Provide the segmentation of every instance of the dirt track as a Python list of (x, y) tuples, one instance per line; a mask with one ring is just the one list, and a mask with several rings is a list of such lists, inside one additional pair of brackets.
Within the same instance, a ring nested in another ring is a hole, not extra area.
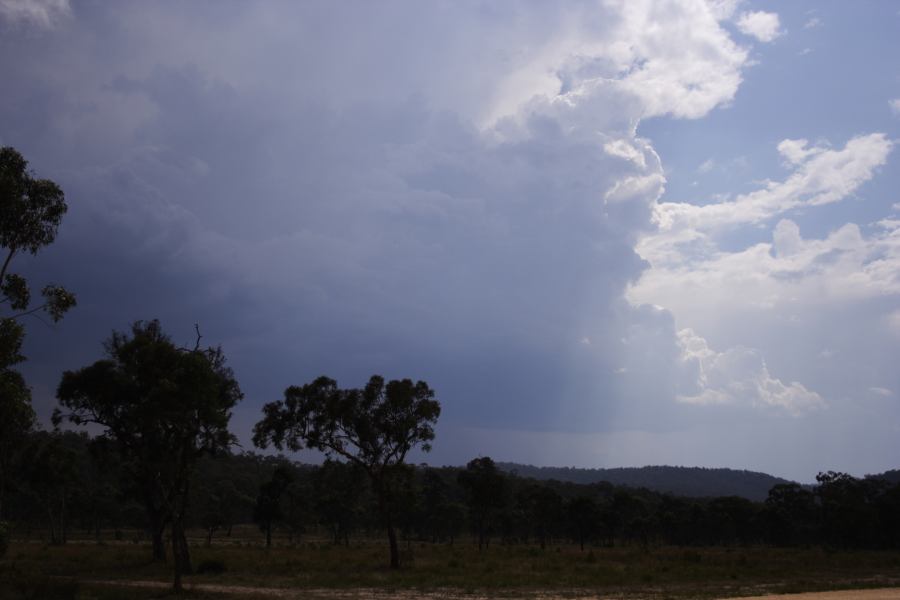
[(855, 590), (847, 590), (823, 592), (815, 592), (785, 595), (770, 595), (739, 598), (733, 598), (730, 600), (747, 600), (752, 597), (755, 600), (769, 600), (773, 599), (788, 600), (900, 600), (900, 588), (883, 588), (879, 589)]
[[(185, 585), (188, 590), (227, 594), (249, 595), (285, 599), (330, 600), (360, 600), (364, 598), (412, 600), (416, 599), (435, 600), (492, 600), (498, 598), (510, 600), (517, 598), (504, 593), (496, 595), (483, 595), (476, 593), (467, 593), (456, 590), (442, 590), (427, 592), (411, 590), (391, 590), (359, 589), (338, 590), (330, 589), (300, 589), (233, 586), (211, 584)], [(812, 592), (793, 594), (776, 594), (731, 598), (727, 600), (900, 600), (900, 587), (890, 588)], [(552, 592), (534, 592), (521, 595), (522, 600), (615, 600), (620, 597), (613, 595), (575, 594), (556, 595)], [(90, 583), (124, 586), (159, 588), (169, 588), (171, 583), (156, 581), (119, 581), (94, 581)]]

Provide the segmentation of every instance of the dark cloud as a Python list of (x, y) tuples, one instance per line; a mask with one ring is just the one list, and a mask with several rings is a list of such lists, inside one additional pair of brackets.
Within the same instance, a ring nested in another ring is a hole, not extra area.
[[(247, 395), (232, 423), (245, 441), (262, 403), (278, 398), (285, 387), (326, 373), (347, 386), (361, 385), (372, 373), (428, 380), (444, 405), (435, 460), (462, 463), (483, 449), (536, 462), (532, 440), (572, 441), (586, 461), (628, 436), (634, 456), (660, 456), (698, 430), (715, 430), (733, 418), (764, 428), (771, 418), (736, 406), (705, 410), (675, 402), (676, 393), (698, 377), (684, 365), (673, 315), (662, 308), (629, 304), (624, 294), (649, 266), (634, 250), (638, 238), (653, 228), (651, 212), (665, 182), (656, 153), (634, 130), (642, 114), (667, 114), (660, 98), (672, 98), (671, 114), (698, 116), (733, 95), (743, 55), (703, 10), (682, 8), (666, 18), (697, 19), (723, 47), (703, 47), (703, 60), (721, 60), (724, 75), (697, 89), (640, 53), (657, 52), (660, 60), (686, 44), (641, 45), (642, 29), (604, 8), (457, 4), (226, 5), (121, 3), (80, 6), (55, 30), (0, 39), (0, 68), (7, 90), (0, 97), (0, 142), (20, 148), (38, 173), (62, 184), (71, 208), (55, 246), (18, 266), (35, 282), (56, 281), (77, 291), (80, 306), (55, 328), (30, 323), (27, 370), (41, 414), (48, 414), (59, 373), (99, 358), (103, 338), (137, 319), (159, 318), (176, 341), (191, 343), (198, 322), (207, 342), (222, 345)], [(548, 84), (570, 93), (566, 101), (542, 96)], [(702, 463), (700, 444), (674, 455)], [(609, 59), (616, 42), (637, 56)]]

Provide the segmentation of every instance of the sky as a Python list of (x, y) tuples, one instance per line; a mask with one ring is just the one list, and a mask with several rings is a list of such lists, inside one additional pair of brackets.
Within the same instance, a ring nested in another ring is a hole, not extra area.
[(885, 2), (766, 2), (721, 0), (273, 2), (0, 0), (0, 143), (22, 151), (36, 175), (59, 182), (70, 206), (54, 245), (13, 265), (37, 287), (53, 281), (76, 292), (79, 305), (56, 326), (29, 321), (24, 369), (39, 416), (48, 419), (61, 373), (101, 359), (103, 339), (137, 320), (158, 318), (176, 343), (192, 344), (197, 322), (207, 344), (221, 345), (246, 395), (231, 420), (245, 450), (264, 403), (280, 399), (285, 388), (327, 374), (344, 387), (362, 386), (372, 374), (427, 381), (443, 407), (432, 452), (413, 459), (458, 466), (478, 456), (537, 465), (611, 467), (666, 464), (758, 470), (808, 483), (824, 469), (863, 475), (900, 467), (900, 150), (900, 4)]

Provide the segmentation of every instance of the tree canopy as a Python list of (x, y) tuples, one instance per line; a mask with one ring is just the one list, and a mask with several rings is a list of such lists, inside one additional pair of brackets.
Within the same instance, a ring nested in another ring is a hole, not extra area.
[(23, 446), (23, 436), (32, 430), (35, 420), (30, 391), (23, 377), (13, 367), (26, 359), (21, 352), (25, 334), (21, 318), (29, 315), (38, 317), (41, 312), (56, 322), (76, 303), (75, 296), (59, 285), (48, 284), (40, 291), (44, 301), (33, 308), (30, 288), (25, 277), (10, 271), (16, 254), (27, 253), (33, 255), (55, 240), (60, 223), (67, 210), (63, 192), (57, 184), (47, 179), (36, 179), (28, 169), (28, 163), (18, 151), (11, 147), (1, 147), (0, 152), (0, 363), (0, 521), (3, 516), (3, 501), (10, 474)]
[(321, 451), (330, 457), (341, 457), (362, 467), (371, 479), (389, 537), (392, 567), (399, 567), (400, 561), (395, 532), (397, 501), (397, 484), (408, 452), (418, 445), (427, 452), (434, 437), (434, 426), (440, 414), (440, 405), (434, 398), (434, 391), (423, 381), (413, 382), (409, 379), (386, 381), (381, 376), (373, 375), (363, 389), (340, 389), (335, 380), (323, 376), (306, 385), (287, 387), (282, 400), (266, 404), (263, 409), (264, 417), (254, 428), (254, 444), (263, 448), (271, 444), (280, 449), (287, 448), (296, 451), (305, 447)]
[(190, 572), (189, 555), (183, 525), (193, 464), (204, 454), (226, 448), (235, 441), (228, 429), (231, 410), (243, 396), (220, 348), (199, 349), (199, 344), (192, 350), (176, 347), (163, 332), (159, 321), (135, 322), (130, 334), (114, 332), (104, 346), (108, 357), (76, 372), (66, 371), (56, 392), (61, 408), (54, 412), (53, 421), (58, 425), (64, 418), (77, 425), (93, 423), (103, 427), (102, 436), (113, 442), (125, 461), (125, 466), (139, 489), (153, 530), (155, 558), (164, 558), (162, 534), (167, 524), (171, 523), (177, 588), (181, 571)]

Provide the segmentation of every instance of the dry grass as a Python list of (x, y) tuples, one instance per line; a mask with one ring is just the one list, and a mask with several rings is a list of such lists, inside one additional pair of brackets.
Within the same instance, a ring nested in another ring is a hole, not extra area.
[[(407, 563), (399, 572), (387, 568), (387, 547), (381, 540), (366, 540), (344, 547), (317, 540), (265, 549), (254, 535), (235, 539), (223, 539), (206, 549), (197, 538), (192, 557), (195, 567), (204, 566), (209, 572), (186, 577), (187, 584), (194, 585), (193, 598), (219, 598), (225, 593), (237, 598), (394, 596), (404, 591), (412, 597), (504, 597), (557, 598), (596, 597), (687, 598), (756, 595), (766, 593), (900, 585), (900, 552), (834, 552), (821, 549), (776, 549), (760, 547), (691, 549), (666, 547), (595, 548), (582, 552), (570, 545), (542, 549), (520, 545), (493, 545), (482, 553), (466, 542), (454, 546), (416, 543), (404, 547)], [(164, 596), (171, 575), (167, 566), (149, 562), (149, 547), (143, 543), (105, 543), (81, 541), (59, 546), (22, 541), (14, 543), (0, 565), (0, 598), (147, 598)], [(129, 582), (152, 582), (146, 585), (123, 587)]]

